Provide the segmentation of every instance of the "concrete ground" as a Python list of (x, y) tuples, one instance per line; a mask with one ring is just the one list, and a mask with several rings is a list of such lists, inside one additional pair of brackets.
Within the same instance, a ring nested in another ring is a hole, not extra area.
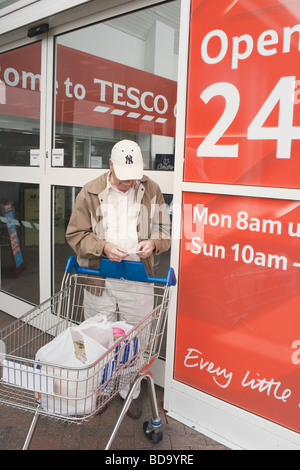
[[(29, 450), (99, 450), (104, 449), (121, 409), (121, 399), (117, 396), (102, 415), (97, 415), (89, 421), (79, 425), (67, 423), (49, 418), (40, 417), (31, 441)], [(157, 388), (157, 396), (162, 424), (163, 440), (156, 444), (148, 441), (143, 432), (143, 422), (149, 419), (151, 415), (147, 401), (144, 402), (142, 418), (134, 421), (126, 415), (113, 442), (110, 450), (181, 450), (185, 451), (194, 450), (225, 450), (225, 447), (177, 421), (169, 417), (162, 408), (162, 400), (163, 392), (162, 388)], [(22, 449), (31, 421), (32, 415), (26, 411), (22, 411), (6, 406), (0, 406), (0, 450), (17, 450)]]

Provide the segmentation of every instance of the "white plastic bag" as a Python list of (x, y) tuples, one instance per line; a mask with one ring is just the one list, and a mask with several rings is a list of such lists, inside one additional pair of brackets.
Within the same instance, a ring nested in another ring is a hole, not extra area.
[[(39, 350), (36, 355), (36, 360), (40, 361), (42, 365), (42, 370), (46, 369), (46, 373), (54, 377), (54, 396), (46, 394), (40, 394), (39, 400), (42, 407), (50, 413), (66, 416), (90, 414), (96, 408), (96, 397), (95, 390), (97, 390), (101, 372), (98, 367), (88, 367), (99, 359), (108, 349), (76, 327), (70, 327)], [(74, 342), (84, 344), (84, 354), (85, 360), (80, 359), (75, 348)], [(49, 362), (49, 366), (43, 364)]]
[[(127, 338), (117, 346), (112, 355), (112, 359), (106, 358), (106, 365), (97, 361), (114, 345), (114, 333), (118, 328), (118, 334), (121, 330), (126, 335), (133, 327), (125, 322), (108, 322), (105, 316), (98, 315), (88, 319), (79, 325), (67, 329), (41, 348), (36, 354), (36, 360), (41, 362), (42, 371), (54, 377), (54, 395), (40, 393), (38, 398), (43, 409), (52, 414), (65, 416), (86, 415), (94, 411), (96, 407), (97, 395), (96, 391), (102, 385), (102, 393), (106, 393), (105, 388), (111, 376), (121, 368), (121, 375), (128, 373), (132, 367), (136, 367), (135, 357), (139, 348), (138, 338), (134, 337), (130, 342)], [(124, 368), (126, 361), (128, 365)]]
[(107, 321), (107, 317), (103, 315), (99, 314), (86, 320), (80, 324), (77, 328), (82, 332), (83, 332), (88, 336), (92, 338), (103, 346), (108, 349), (114, 344), (114, 340), (112, 326), (112, 322)]

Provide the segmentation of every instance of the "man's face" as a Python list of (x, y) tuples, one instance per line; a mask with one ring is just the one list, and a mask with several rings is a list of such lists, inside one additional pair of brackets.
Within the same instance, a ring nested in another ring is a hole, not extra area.
[(120, 191), (125, 192), (132, 188), (135, 184), (136, 184), (137, 180), (119, 180), (116, 175), (114, 170), (112, 162), (110, 160), (110, 168), (111, 172), (110, 181), (113, 186)]

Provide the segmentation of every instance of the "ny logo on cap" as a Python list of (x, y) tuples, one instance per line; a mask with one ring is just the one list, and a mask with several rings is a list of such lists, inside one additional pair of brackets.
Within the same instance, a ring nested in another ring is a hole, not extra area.
[(133, 164), (133, 159), (131, 158), (134, 158), (130, 155), (127, 155), (125, 158), (125, 163), (128, 164)]

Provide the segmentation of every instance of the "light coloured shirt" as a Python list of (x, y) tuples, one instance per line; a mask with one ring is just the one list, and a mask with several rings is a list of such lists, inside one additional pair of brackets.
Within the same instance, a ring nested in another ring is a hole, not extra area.
[[(108, 176), (107, 189), (108, 193), (107, 200), (107, 205), (106, 209), (103, 213), (104, 217), (103, 223), (106, 228), (105, 236), (105, 240), (117, 245), (126, 251), (134, 251), (138, 244), (137, 223), (139, 208), (136, 199), (136, 192), (134, 187), (125, 192), (120, 191), (112, 186)], [(135, 254), (130, 254), (126, 259), (139, 261), (141, 259)]]

